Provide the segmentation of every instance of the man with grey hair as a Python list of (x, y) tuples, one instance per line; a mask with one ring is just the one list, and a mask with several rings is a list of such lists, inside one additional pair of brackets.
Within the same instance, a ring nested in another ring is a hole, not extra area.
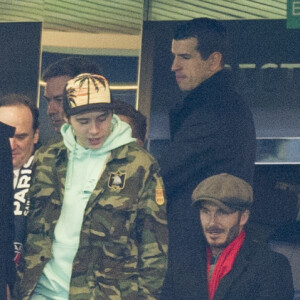
[(39, 140), (39, 113), (38, 109), (33, 101), (25, 95), (21, 94), (9, 94), (0, 98), (0, 121), (15, 128), (15, 133), (9, 140), (12, 153), (14, 198), (13, 202), (14, 208), (14, 224), (15, 228), (14, 237), (14, 245), (15, 255), (14, 262), (18, 265), (23, 249), (23, 243), (25, 242), (26, 234), (26, 220), (30, 205), (29, 198), (25, 196), (31, 184), (32, 176), (32, 163), (35, 150)]
[(250, 210), (253, 200), (253, 194), (252, 187), (245, 181), (226, 172), (206, 178), (197, 186), (192, 195), (193, 206), (199, 210), (200, 220), (207, 245), (206, 250), (207, 264), (198, 267), (207, 270), (209, 299), (228, 300), (265, 300), (269, 299), (284, 300), (293, 299), (294, 295), (292, 273), (287, 258), (280, 254), (272, 251), (266, 246), (248, 237), (244, 228), (249, 218)]

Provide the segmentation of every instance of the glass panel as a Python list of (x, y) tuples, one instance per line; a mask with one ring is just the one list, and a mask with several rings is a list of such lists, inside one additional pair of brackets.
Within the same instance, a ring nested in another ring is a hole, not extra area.
[(294, 137), (296, 138), (261, 138), (257, 139), (257, 145), (256, 164), (300, 164), (300, 138)]

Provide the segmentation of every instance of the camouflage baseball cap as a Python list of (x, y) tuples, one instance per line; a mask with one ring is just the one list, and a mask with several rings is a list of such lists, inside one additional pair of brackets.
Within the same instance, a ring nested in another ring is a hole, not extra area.
[(199, 201), (208, 201), (212, 202), (221, 207), (225, 210), (240, 210), (242, 211), (250, 208), (253, 202), (253, 191), (251, 186), (245, 181), (235, 176), (226, 173), (222, 173), (207, 178), (198, 185), (193, 192), (192, 197), (192, 201), (193, 205), (202, 203)]
[(99, 109), (103, 110), (109, 109), (113, 109), (110, 90), (108, 82), (105, 77), (99, 75), (87, 73), (83, 73), (68, 81), (65, 87), (63, 99), (63, 104), (64, 110), (67, 116), (75, 115), (82, 112)]

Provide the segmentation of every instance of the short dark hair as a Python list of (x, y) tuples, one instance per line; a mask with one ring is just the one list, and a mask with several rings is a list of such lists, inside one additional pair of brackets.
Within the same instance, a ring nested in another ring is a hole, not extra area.
[(146, 137), (147, 125), (146, 118), (142, 113), (137, 110), (131, 105), (123, 101), (117, 100), (118, 99), (113, 99), (112, 101), (114, 109), (114, 113), (118, 115), (118, 114), (123, 115), (129, 117), (132, 121), (134, 127), (132, 131), (133, 137), (137, 138), (144, 142)]
[(42, 75), (42, 80), (46, 81), (52, 78), (60, 76), (68, 76), (73, 78), (82, 73), (101, 74), (101, 70), (99, 66), (95, 63), (87, 58), (83, 57), (74, 56), (74, 57), (63, 58), (55, 62), (47, 67), (44, 71)]
[(31, 112), (33, 121), (33, 130), (36, 131), (39, 127), (39, 111), (37, 107), (33, 101), (28, 97), (26, 95), (20, 94), (8, 94), (0, 98), (0, 107), (16, 106), (23, 105), (29, 108)]
[(176, 40), (181, 40), (194, 37), (198, 42), (197, 49), (201, 55), (202, 59), (206, 60), (213, 52), (220, 52), (224, 58), (228, 53), (228, 45), (227, 32), (225, 27), (218, 21), (214, 19), (206, 18), (197, 18), (187, 21), (182, 24), (179, 24), (175, 31), (173, 39)]

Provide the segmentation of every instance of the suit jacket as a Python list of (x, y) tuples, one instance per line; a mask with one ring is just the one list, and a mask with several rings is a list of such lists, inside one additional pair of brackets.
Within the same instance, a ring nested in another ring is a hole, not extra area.
[(14, 230), (13, 201), (13, 172), (11, 150), (9, 142), (9, 137), (13, 136), (14, 132), (14, 128), (0, 122), (0, 235), (1, 239), (0, 248), (0, 299), (6, 299), (6, 285), (8, 284), (12, 288), (15, 278), (15, 265), (13, 260), (14, 256), (13, 244)]
[(252, 240), (247, 239), (247, 234), (246, 239), (240, 251), (237, 256), (232, 269), (220, 282), (215, 293), (213, 300), (287, 300), (291, 300), (294, 298), (293, 279), (290, 265), (286, 257), (281, 254), (269, 250), (266, 244), (261, 244)]
[(190, 93), (181, 105), (170, 113), (171, 143), (165, 154), (160, 157), (159, 161), (162, 171), (167, 197), (167, 213), (169, 229), (169, 256), (168, 269), (162, 299), (207, 299), (206, 270), (198, 267), (205, 261), (205, 244), (200, 225), (198, 212), (191, 208), (191, 196), (194, 189), (200, 182), (211, 175), (226, 172), (242, 178), (252, 184), (256, 147), (255, 130), (250, 110), (233, 88), (230, 78), (226, 71), (220, 71), (204, 82)]

